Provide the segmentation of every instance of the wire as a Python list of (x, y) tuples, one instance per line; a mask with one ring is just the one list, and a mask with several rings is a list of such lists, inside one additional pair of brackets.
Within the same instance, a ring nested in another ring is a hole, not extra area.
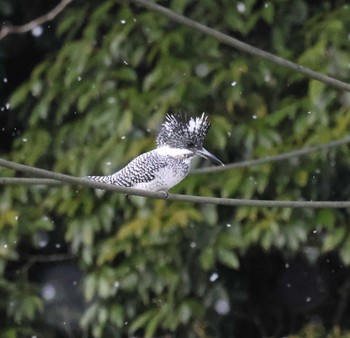
[[(92, 188), (122, 193), (130, 195), (134, 195), (159, 199), (165, 199), (175, 201), (179, 201), (203, 204), (209, 204), (229, 206), (240, 206), (280, 208), (350, 208), (350, 201), (287, 201), (265, 200), (258, 200), (236, 199), (212, 197), (206, 197), (190, 195), (173, 194), (169, 194), (165, 192), (155, 192), (138, 189), (121, 187), (113, 185), (86, 180), (76, 177), (53, 172), (46, 170), (20, 164), (6, 160), (0, 158), (0, 166), (44, 178), (49, 179), (51, 181), (36, 179), (25, 179), (28, 184), (53, 184), (52, 180), (62, 182), (67, 184), (76, 185)], [(0, 184), (6, 184), (6, 182), (21, 184), (23, 183), (23, 178), (9, 178), (0, 178)]]
[(272, 156), (268, 156), (263, 158), (256, 159), (243, 161), (234, 163), (228, 164), (224, 166), (212, 166), (205, 168), (201, 168), (192, 170), (190, 174), (194, 174), (215, 173), (235, 169), (249, 167), (255, 165), (264, 164), (268, 163), (281, 161), (289, 159), (296, 157), (307, 155), (311, 153), (326, 150), (342, 145), (350, 143), (350, 137), (346, 137), (346, 138), (329, 142), (318, 146), (308, 147)]
[(346, 83), (325, 75), (321, 74), (306, 67), (302, 66), (273, 54), (252, 46), (218, 31), (188, 18), (150, 1), (146, 0), (128, 0), (158, 13), (159, 13), (167, 17), (172, 20), (208, 35), (227, 45), (252, 55), (257, 56), (305, 75), (310, 78), (315, 79), (339, 89), (350, 91), (350, 84)]

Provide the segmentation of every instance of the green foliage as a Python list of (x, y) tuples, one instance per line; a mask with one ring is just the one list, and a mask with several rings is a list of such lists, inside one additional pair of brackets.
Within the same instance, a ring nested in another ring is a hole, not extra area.
[[(78, 176), (112, 173), (136, 156), (154, 147), (154, 132), (168, 111), (183, 109), (194, 115), (204, 111), (210, 114), (212, 127), (206, 140), (206, 147), (227, 163), (235, 161), (272, 155), (309, 145), (316, 145), (347, 135), (350, 125), (349, 96), (316, 81), (225, 47), (214, 39), (170, 21), (165, 17), (130, 4), (106, 0), (91, 2), (76, 1), (62, 13), (57, 22), (56, 34), (62, 46), (34, 68), (29, 79), (14, 92), (10, 100), (11, 108), (24, 122), (25, 127), (7, 157), (15, 161)], [(245, 287), (229, 285), (230, 276), (236, 276), (243, 271), (242, 262), (252, 248), (258, 247), (267, 252), (278, 251), (285, 257), (300, 255), (313, 262), (327, 252), (338, 251), (343, 264), (350, 265), (350, 249), (346, 213), (336, 210), (315, 210), (267, 209), (247, 207), (228, 208), (159, 201), (70, 187), (40, 187), (11, 186), (2, 188), (0, 199), (0, 292), (8, 295), (0, 306), (7, 316), (6, 337), (16, 337), (11, 331), (17, 323), (28, 329), (44, 309), (43, 300), (22, 269), (19, 277), (7, 277), (10, 264), (26, 259), (27, 251), (36, 250), (35, 239), (39, 232), (61, 233), (84, 274), (83, 289), (87, 307), (80, 324), (95, 337), (119, 337), (135, 334), (150, 338), (171, 332), (176, 337), (220, 337), (221, 315), (214, 310), (217, 298), (229, 302), (236, 312), (244, 311)], [(350, 7), (346, 5), (313, 4), (299, 0), (291, 7), (284, 1), (261, 3), (253, 0), (236, 3), (228, 0), (194, 2), (183, 0), (170, 1), (171, 8), (205, 24), (324, 73), (343, 79), (349, 79), (350, 55), (348, 51)], [(348, 176), (349, 148), (342, 148), (284, 162), (228, 171), (218, 175), (191, 175), (172, 192), (209, 196), (293, 200), (348, 200), (350, 191), (338, 178)], [(321, 337), (326, 330), (309, 325), (297, 337)], [(332, 337), (347, 337), (348, 333), (334, 329)], [(210, 277), (219, 271), (218, 280)]]
[(331, 332), (327, 332), (327, 331), (322, 325), (314, 324), (309, 324), (304, 327), (298, 335), (292, 335), (289, 337), (294, 338), (316, 338), (320, 337), (321, 338), (326, 336), (330, 338), (346, 338), (350, 337), (350, 332), (347, 330), (343, 330), (336, 326)]

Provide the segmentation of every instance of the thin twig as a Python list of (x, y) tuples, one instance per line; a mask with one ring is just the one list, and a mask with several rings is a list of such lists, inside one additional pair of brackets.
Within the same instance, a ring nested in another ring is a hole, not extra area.
[(311, 147), (308, 147), (272, 156), (268, 156), (263, 158), (256, 159), (243, 161), (234, 163), (228, 164), (224, 166), (211, 166), (211, 167), (195, 169), (190, 172), (193, 174), (215, 173), (235, 169), (249, 167), (255, 165), (281, 161), (289, 159), (296, 157), (307, 155), (316, 152), (326, 150), (342, 145), (350, 143), (350, 137), (346, 137), (346, 138)]
[(35, 185), (54, 186), (58, 186), (62, 185), (62, 182), (50, 179), (42, 178), (32, 178), (12, 177), (0, 177), (0, 185)]
[(288, 201), (258, 200), (236, 199), (195, 196), (191, 195), (169, 194), (162, 192), (155, 192), (138, 189), (122, 187), (98, 182), (91, 181), (76, 177), (53, 172), (12, 162), (0, 158), (0, 166), (19, 171), (32, 175), (40, 177), (47, 178), (63, 182), (67, 184), (76, 185), (98, 189), (117, 192), (126, 194), (160, 199), (164, 199), (188, 202), (202, 204), (210, 204), (230, 206), (278, 207), (279, 208), (350, 208), (350, 201)]
[(305, 75), (310, 78), (315, 79), (339, 89), (350, 91), (350, 84), (346, 83), (325, 75), (321, 74), (306, 67), (302, 66), (273, 54), (252, 46), (239, 40), (192, 20), (180, 14), (174, 12), (153, 2), (146, 0), (128, 0), (163, 15), (174, 21), (190, 27), (216, 39), (225, 44), (252, 55), (257, 56)]
[(25, 33), (29, 31), (30, 31), (36, 27), (54, 19), (61, 11), (63, 11), (66, 6), (74, 0), (62, 0), (59, 4), (50, 11), (47, 13), (23, 25), (19, 26), (3, 26), (0, 31), (0, 40), (4, 38), (6, 36), (10, 34), (18, 34)]
[(58, 254), (38, 255), (25, 255), (25, 259), (26, 258), (28, 262), (35, 263), (36, 263), (57, 262), (69, 260), (73, 259), (75, 257), (73, 254), (69, 253), (66, 253), (62, 254)]
[(20, 268), (21, 273), (25, 275), (27, 275), (29, 270), (37, 263), (59, 262), (63, 261), (72, 260), (74, 257), (74, 255), (68, 253), (66, 254), (50, 254), (46, 256), (47, 255), (24, 255), (27, 259), (26, 263)]

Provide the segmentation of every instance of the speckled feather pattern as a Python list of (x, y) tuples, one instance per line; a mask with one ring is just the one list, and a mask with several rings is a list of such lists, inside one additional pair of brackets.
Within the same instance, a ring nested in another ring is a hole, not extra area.
[(106, 176), (87, 176), (86, 179), (125, 187), (131, 187), (153, 191), (167, 191), (186, 177), (190, 169), (190, 165), (191, 161), (195, 155), (194, 151), (189, 149), (189, 144), (194, 148), (202, 148), (203, 143), (210, 124), (207, 116), (203, 113), (201, 117), (187, 119), (180, 115), (167, 115), (165, 120), (160, 129), (157, 139), (157, 148), (151, 151), (138, 156), (122, 169), (114, 174)]
[(186, 177), (190, 169), (190, 165), (191, 157), (188, 155), (181, 158), (159, 154), (158, 149), (145, 153), (137, 157), (121, 170), (112, 175), (104, 176), (87, 176), (86, 178), (90, 180), (100, 182), (126, 187), (131, 187), (154, 191), (167, 191)]

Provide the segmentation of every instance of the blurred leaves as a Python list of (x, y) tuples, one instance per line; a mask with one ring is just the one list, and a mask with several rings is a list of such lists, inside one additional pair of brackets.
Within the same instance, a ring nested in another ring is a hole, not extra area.
[[(30, 78), (15, 91), (10, 99), (11, 112), (24, 125), (7, 157), (15, 161), (78, 176), (113, 173), (137, 155), (154, 147), (154, 135), (166, 112), (185, 110), (192, 116), (206, 111), (213, 122), (204, 146), (226, 163), (272, 155), (307, 146), (320, 144), (347, 135), (350, 126), (349, 97), (323, 84), (228, 48), (194, 30), (173, 23), (160, 15), (126, 3), (120, 4), (110, 0), (86, 2), (77, 0), (62, 13), (55, 26), (59, 46), (32, 71)], [(73, 253), (84, 274), (83, 290), (88, 304), (80, 324), (95, 337), (121, 337), (129, 334), (151, 337), (172, 333), (176, 336), (193, 337), (223, 337), (228, 320), (234, 326), (245, 317), (264, 324), (263, 314), (246, 312), (248, 308), (258, 308), (257, 299), (251, 299), (247, 284), (249, 253), (257, 247), (263, 252), (278, 252), (284, 259), (300, 255), (310, 262), (336, 250), (343, 264), (350, 265), (350, 250), (346, 212), (337, 210), (302, 210), (204, 206), (124, 196), (107, 192), (83, 190), (68, 186), (51, 188), (41, 187), (7, 186), (2, 188), (0, 198), (0, 294), (7, 294), (0, 308), (7, 316), (6, 329), (10, 338), (13, 326), (22, 323), (32, 324), (44, 309), (42, 300), (26, 269), (27, 254), (42, 249), (35, 240), (41, 231), (65, 241), (66, 251)], [(314, 4), (299, 0), (292, 6), (282, 2), (261, 3), (254, 0), (242, 2), (173, 0), (168, 3), (169, 7), (195, 20), (321, 72), (346, 80), (349, 76), (348, 34), (350, 26), (349, 5), (324, 3)], [(192, 175), (174, 188), (172, 192), (212, 196), (291, 200), (348, 200), (350, 195), (346, 180), (350, 163), (349, 148), (344, 146), (327, 153), (318, 153), (276, 164), (267, 164), (220, 174)], [(298, 337), (321, 337), (325, 329), (304, 323)], [(332, 333), (335, 337), (346, 337), (346, 333), (334, 327)], [(222, 299), (231, 306), (222, 310)], [(261, 307), (260, 313), (274, 312)], [(203, 160), (195, 165), (207, 165)], [(259, 286), (260, 277), (253, 281)]]

